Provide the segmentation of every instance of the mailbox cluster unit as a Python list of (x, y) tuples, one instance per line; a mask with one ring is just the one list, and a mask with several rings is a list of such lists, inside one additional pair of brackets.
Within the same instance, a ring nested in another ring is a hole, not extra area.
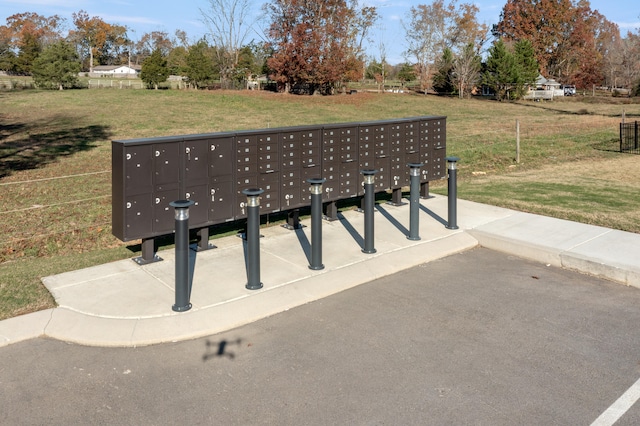
[(376, 192), (392, 189), (397, 193), (410, 182), (408, 163), (423, 163), (421, 180), (422, 184), (445, 177), (446, 117), (425, 116), (391, 120), (266, 129), (182, 136), (112, 141), (112, 233), (121, 240), (149, 239), (174, 232), (174, 211), (169, 202), (187, 198), (196, 202), (190, 209), (189, 225), (192, 230), (246, 217), (246, 197), (241, 193), (244, 188), (260, 188), (264, 190), (260, 204), (261, 213), (284, 211), (310, 205), (310, 196), (306, 179), (314, 177), (325, 177), (323, 201), (328, 202), (363, 195), (361, 169), (376, 169)]

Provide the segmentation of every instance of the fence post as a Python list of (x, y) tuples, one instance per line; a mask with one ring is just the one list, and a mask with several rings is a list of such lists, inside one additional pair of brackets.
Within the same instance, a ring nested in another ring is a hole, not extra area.
[(634, 136), (634, 150), (638, 150), (638, 121), (635, 121)]
[(520, 124), (519, 119), (516, 119), (516, 163), (519, 164), (520, 162)]

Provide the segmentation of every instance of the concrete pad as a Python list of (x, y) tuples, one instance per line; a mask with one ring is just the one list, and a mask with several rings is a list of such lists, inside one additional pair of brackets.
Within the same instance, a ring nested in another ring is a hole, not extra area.
[(216, 249), (190, 253), (190, 266), (192, 271), (191, 310), (179, 314), (170, 310), (175, 301), (175, 253), (173, 249), (158, 253), (165, 261), (139, 266), (130, 259), (44, 278), (43, 281), (59, 303), (60, 308), (35, 316), (31, 320), (0, 322), (0, 344), (42, 334), (59, 339), (87, 345), (106, 346), (136, 346), (201, 337), (230, 329), (330, 295), (396, 272), (481, 245), (491, 249), (640, 286), (640, 271), (635, 257), (640, 243), (640, 235), (617, 231), (458, 200), (458, 230), (446, 229), (448, 197), (436, 196), (420, 202), (420, 241), (411, 241), (406, 238), (409, 231), (410, 206), (378, 205), (374, 214), (376, 254), (361, 253), (364, 242), (364, 215), (354, 210), (341, 212), (342, 220), (322, 223), (324, 269), (317, 271), (308, 269), (311, 247), (310, 218), (300, 222), (307, 227), (297, 230), (289, 230), (279, 226), (262, 227), (260, 244), (262, 289), (252, 291), (245, 288), (247, 281), (245, 243), (234, 235), (215, 240)]

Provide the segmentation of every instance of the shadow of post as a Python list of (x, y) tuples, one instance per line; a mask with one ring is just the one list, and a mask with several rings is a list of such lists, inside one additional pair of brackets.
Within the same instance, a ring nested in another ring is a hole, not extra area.
[(311, 264), (311, 245), (309, 240), (304, 231), (304, 228), (298, 228), (294, 230), (294, 231), (302, 249), (306, 257), (309, 264)]
[(364, 239), (345, 217), (342, 213), (338, 212), (337, 216), (339, 220), (342, 225), (352, 237), (360, 247), (362, 249), (364, 249)]
[(446, 226), (448, 225), (448, 221), (444, 219), (437, 215), (433, 212), (422, 205), (420, 205), (420, 210), (421, 210), (426, 213), (434, 219), (436, 220), (443, 225)]
[(401, 232), (404, 234), (402, 235), (408, 236), (409, 234), (409, 230), (403, 225), (394, 217), (381, 205), (377, 205), (377, 210), (392, 224)]

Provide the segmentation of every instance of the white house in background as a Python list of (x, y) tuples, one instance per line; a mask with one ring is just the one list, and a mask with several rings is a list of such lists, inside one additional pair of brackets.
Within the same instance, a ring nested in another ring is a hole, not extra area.
[(96, 74), (117, 77), (134, 76), (140, 73), (141, 67), (136, 65), (129, 66), (125, 65), (100, 65), (93, 68), (92, 74)]
[(539, 75), (535, 83), (535, 87), (530, 87), (528, 91), (524, 96), (523, 99), (530, 100), (553, 100), (553, 97), (564, 96), (564, 91), (561, 87), (560, 83), (553, 79), (548, 79), (540, 75)]

